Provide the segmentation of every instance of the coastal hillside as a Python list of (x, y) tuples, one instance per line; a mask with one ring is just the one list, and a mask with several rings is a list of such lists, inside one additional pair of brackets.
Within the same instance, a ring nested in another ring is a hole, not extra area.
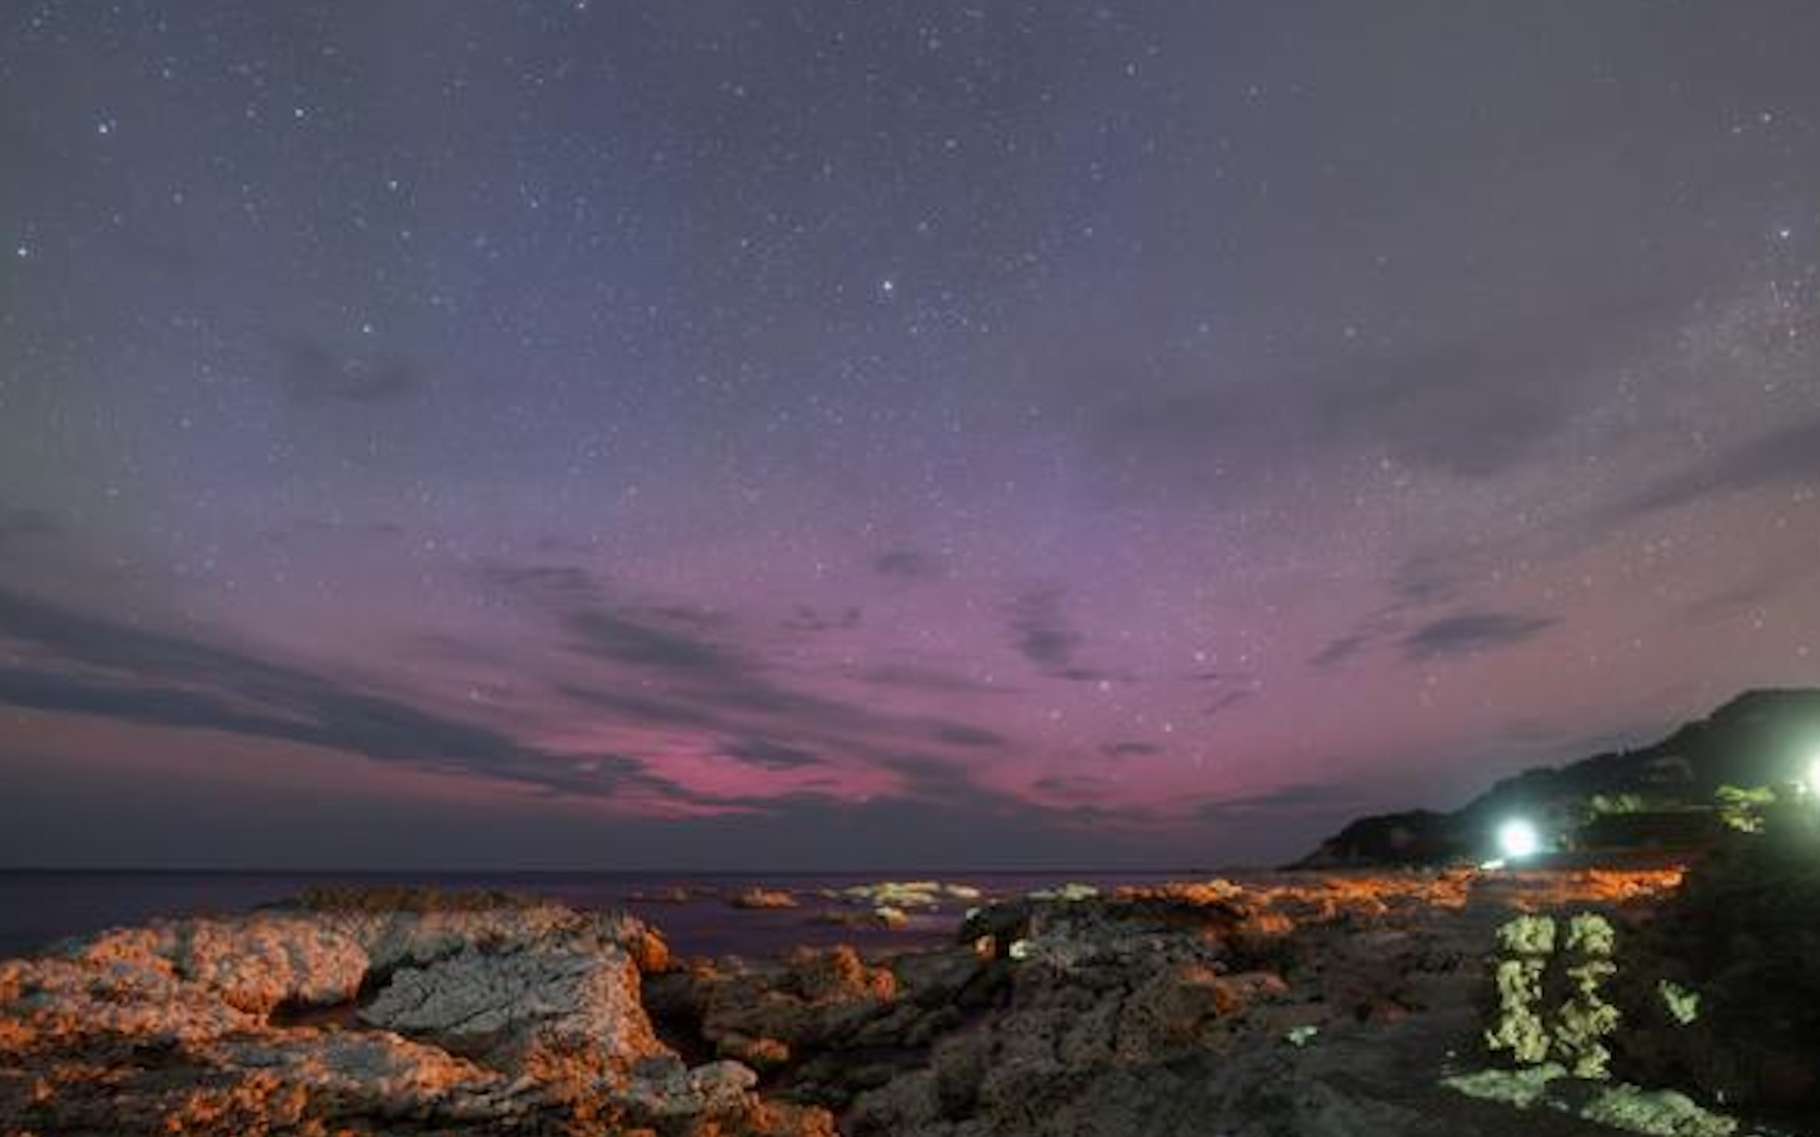
[(1802, 780), (1820, 753), (1820, 689), (1751, 690), (1726, 703), (1704, 719), (1685, 724), (1657, 743), (1638, 749), (1602, 753), (1564, 766), (1535, 768), (1505, 779), (1452, 813), (1418, 810), (1362, 817), (1350, 823), (1292, 868), (1325, 868), (1359, 865), (1434, 863), (1493, 855), (1490, 838), (1502, 820), (1520, 815), (1540, 827), (1546, 847), (1576, 849), (1673, 847), (1704, 842), (1727, 822), (1752, 807), (1773, 804), (1777, 788)]

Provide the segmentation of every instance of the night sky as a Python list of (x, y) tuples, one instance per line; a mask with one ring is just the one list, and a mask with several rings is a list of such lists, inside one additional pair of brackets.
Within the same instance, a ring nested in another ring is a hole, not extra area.
[(1502, 774), (1652, 737), (1751, 686), (1820, 683), (1820, 17), (1812, 3), (1138, 3), (614, 2), (20, 3), (0, 26), (0, 864), (551, 867), (1196, 866), (1291, 856), (1358, 811), (1457, 804)]

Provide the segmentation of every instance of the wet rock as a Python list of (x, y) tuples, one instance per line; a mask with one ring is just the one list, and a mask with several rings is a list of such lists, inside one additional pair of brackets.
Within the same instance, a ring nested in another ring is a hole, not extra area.
[(904, 910), (887, 906), (882, 906), (875, 909), (835, 909), (820, 911), (810, 918), (813, 923), (867, 930), (900, 930), (910, 925), (910, 917)]
[(881, 926), (895, 930), (904, 928), (909, 925), (909, 916), (902, 908), (886, 905), (881, 905), (873, 910), (873, 915)]
[(737, 892), (728, 901), (734, 907), (744, 909), (763, 910), (796, 908), (799, 902), (790, 892), (753, 887)]

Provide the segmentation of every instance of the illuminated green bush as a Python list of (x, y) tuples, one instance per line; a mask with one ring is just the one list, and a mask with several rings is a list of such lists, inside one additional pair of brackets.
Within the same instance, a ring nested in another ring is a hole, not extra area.
[(1776, 793), (1771, 787), (1761, 786), (1745, 788), (1722, 784), (1715, 792), (1717, 811), (1721, 821), (1730, 828), (1749, 833), (1761, 833), (1765, 824), (1764, 812), (1777, 803)]
[[(1497, 939), (1503, 956), (1495, 963), (1494, 978), (1498, 996), (1497, 1017), (1484, 1038), (1489, 1049), (1509, 1051), (1520, 1065), (1537, 1065), (1552, 1058), (1563, 1063), (1572, 1076), (1590, 1079), (1607, 1078), (1610, 1053), (1603, 1041), (1619, 1027), (1620, 1011), (1603, 997), (1601, 988), (1616, 972), (1616, 933), (1607, 918), (1595, 913), (1580, 913), (1568, 920), (1563, 931), (1551, 916), (1519, 916), (1498, 928)], [(1557, 985), (1565, 984), (1565, 996), (1544, 1018), (1545, 985), (1559, 940), (1561, 951)]]

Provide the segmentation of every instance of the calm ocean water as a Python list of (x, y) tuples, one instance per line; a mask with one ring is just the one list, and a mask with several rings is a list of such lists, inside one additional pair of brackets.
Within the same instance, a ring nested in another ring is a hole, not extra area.
[[(871, 949), (926, 946), (948, 941), (966, 908), (977, 901), (951, 900), (934, 912), (913, 912), (910, 926), (902, 930), (856, 929), (816, 919), (820, 913), (861, 910), (818, 897), (817, 892), (877, 881), (931, 879), (977, 887), (989, 898), (1013, 895), (1071, 880), (1105, 886), (1171, 879), (1206, 879), (1210, 872), (1122, 873), (759, 874), (547, 873), (343, 873), (27, 871), (0, 871), (0, 959), (33, 952), (63, 937), (164, 917), (236, 913), (296, 896), (307, 888), (331, 885), (411, 885), (449, 890), (488, 889), (543, 895), (581, 909), (628, 909), (661, 930), (674, 950), (686, 955), (771, 955), (797, 945), (847, 942)], [(726, 897), (753, 885), (796, 892), (800, 908), (756, 911), (731, 908)], [(684, 904), (638, 899), (672, 889), (690, 890), (698, 896)]]

